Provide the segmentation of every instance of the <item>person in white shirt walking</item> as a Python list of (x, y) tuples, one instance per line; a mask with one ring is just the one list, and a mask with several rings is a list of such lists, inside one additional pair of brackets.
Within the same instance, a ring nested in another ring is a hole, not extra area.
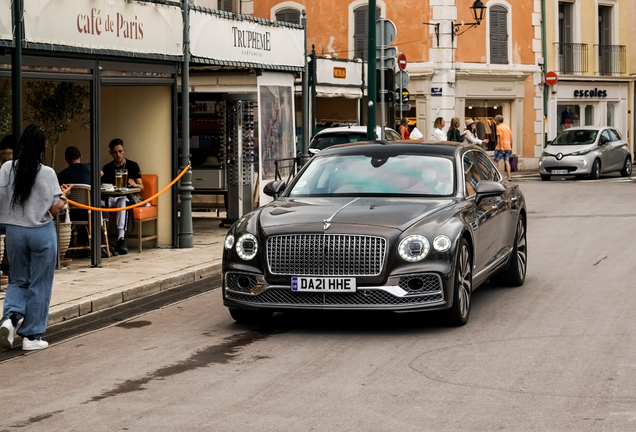
[(445, 122), (443, 118), (444, 117), (437, 117), (434, 123), (433, 139), (436, 141), (446, 141), (447, 139), (446, 133), (444, 133), (442, 129), (445, 127)]

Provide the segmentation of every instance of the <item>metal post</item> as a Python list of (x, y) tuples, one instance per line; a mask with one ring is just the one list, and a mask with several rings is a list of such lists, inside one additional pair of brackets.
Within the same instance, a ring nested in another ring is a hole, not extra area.
[[(20, 141), (22, 128), (22, 49), (23, 27), (22, 16), (23, 18), (23, 0), (13, 0), (14, 47), (12, 53), (12, 132), (15, 139), (16, 147), (15, 152)], [(13, 157), (17, 159), (17, 153)]]
[(367, 140), (376, 140), (376, 104), (377, 100), (376, 59), (376, 27), (375, 23), (376, 9), (376, 0), (369, 0), (368, 5), (368, 35), (367, 56), (368, 60), (367, 67), (368, 84), (367, 91), (368, 100), (367, 121)]
[(383, 140), (385, 139), (385, 91), (386, 93), (385, 84), (385, 77), (384, 62), (385, 58), (384, 33), (384, 24), (382, 20), (379, 21), (381, 22), (380, 29), (380, 67), (380, 73), (381, 79), (380, 92), (381, 114), (381, 128), (380, 139)]
[(311, 122), (312, 128), (311, 135), (315, 137), (317, 125), (316, 117), (317, 107), (317, 88), (316, 90), (317, 82), (317, 58), (315, 50), (315, 45), (312, 45), (312, 50), (310, 66), (311, 80)]
[(303, 127), (302, 146), (302, 151), (300, 163), (303, 165), (309, 160), (308, 150), (309, 142), (311, 138), (310, 115), (309, 72), (308, 63), (307, 36), (307, 23), (306, 12), (303, 8), (301, 21), (304, 31), (304, 68), (302, 78), (302, 91), (303, 113), (302, 123)]
[[(182, 68), (182, 147), (181, 168), (188, 166), (190, 162), (190, 132), (189, 123), (190, 119), (189, 90), (189, 1), (183, 0), (183, 17), (184, 25), (183, 36), (184, 56)], [(193, 248), (192, 204), (192, 192), (194, 189), (192, 185), (192, 173), (189, 169), (181, 180), (179, 189), (181, 201), (179, 242), (179, 248)]]
[[(101, 203), (101, 192), (99, 186), (101, 182), (100, 161), (99, 136), (100, 132), (100, 100), (101, 90), (100, 86), (101, 78), (100, 66), (99, 61), (94, 61), (93, 74), (91, 85), (91, 96), (90, 153), (90, 157), (92, 169), (91, 174), (91, 184), (96, 186), (91, 188), (91, 203)], [(92, 212), (91, 225), (92, 236), (91, 243), (91, 267), (97, 267), (101, 265), (101, 216), (99, 212)], [(110, 213), (111, 217), (115, 217), (115, 213)]]

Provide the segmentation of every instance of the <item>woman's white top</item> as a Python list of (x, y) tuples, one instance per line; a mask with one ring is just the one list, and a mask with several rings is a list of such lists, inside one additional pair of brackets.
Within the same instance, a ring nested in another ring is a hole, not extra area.
[(441, 129), (437, 128), (436, 128), (433, 133), (433, 138), (438, 141), (445, 141), (447, 140), (447, 136), (446, 135)]
[(482, 140), (478, 139), (468, 128), (465, 133), (465, 137), (466, 139), (469, 143), (477, 145), (481, 145), (482, 144)]

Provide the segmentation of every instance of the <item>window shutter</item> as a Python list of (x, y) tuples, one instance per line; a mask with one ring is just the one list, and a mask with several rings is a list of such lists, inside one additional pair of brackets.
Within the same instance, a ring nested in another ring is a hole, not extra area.
[[(360, 58), (364, 61), (367, 61), (368, 57), (367, 53), (368, 37), (368, 6), (362, 6), (354, 10), (354, 58)], [(376, 7), (376, 21), (380, 19), (381, 9)]]
[(219, 0), (219, 6), (220, 10), (233, 13), (234, 11), (235, 13), (233, 5), (234, 1), (235, 0)]
[(507, 19), (507, 10), (501, 6), (495, 6), (490, 9), (490, 43), (491, 63), (496, 64), (508, 64), (508, 57), (507, 42), (508, 38)]
[(289, 23), (300, 24), (300, 13), (297, 9), (288, 8), (277, 12), (276, 15), (276, 21), (287, 22)]

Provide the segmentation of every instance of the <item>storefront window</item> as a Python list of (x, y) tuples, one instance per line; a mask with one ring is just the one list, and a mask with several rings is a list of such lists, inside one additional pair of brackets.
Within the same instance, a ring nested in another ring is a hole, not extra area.
[(585, 108), (585, 125), (588, 126), (594, 125), (594, 106), (592, 105), (587, 105)]
[(615, 117), (614, 112), (614, 103), (612, 102), (608, 102), (607, 105), (607, 126), (614, 126)]
[(559, 122), (557, 130), (557, 133), (559, 133), (566, 129), (576, 126), (580, 126), (580, 107), (577, 105), (557, 105), (557, 111)]
[(486, 149), (492, 151), (496, 145), (496, 130), (494, 122), (495, 115), (504, 115), (504, 123), (508, 124), (508, 118), (510, 111), (510, 102), (505, 102), (466, 100), (464, 125), (468, 119), (473, 119), (476, 124), (476, 128), (477, 138), (483, 140), (488, 138), (489, 142), (486, 146)]

